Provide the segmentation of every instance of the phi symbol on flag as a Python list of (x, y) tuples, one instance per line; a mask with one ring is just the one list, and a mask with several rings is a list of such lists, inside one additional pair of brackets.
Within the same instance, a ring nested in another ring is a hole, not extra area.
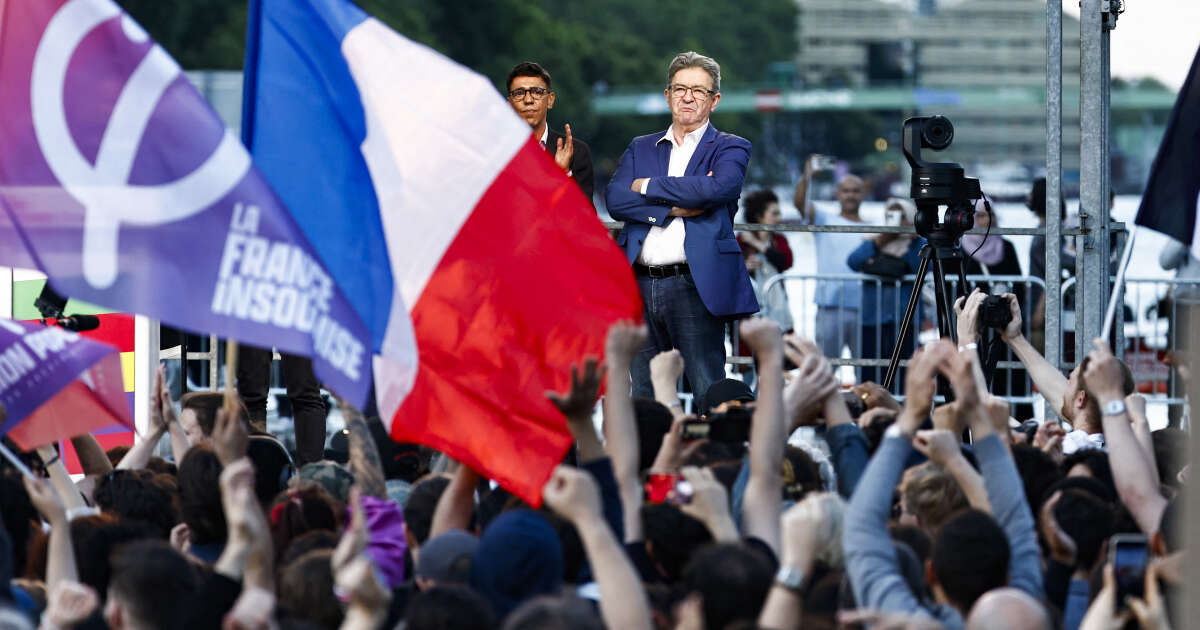
[(106, 21), (121, 16), (124, 34), (134, 45), (148, 41), (148, 35), (112, 1), (70, 0), (54, 15), (43, 34), (34, 57), (31, 87), (31, 104), (35, 134), (46, 161), (63, 188), (84, 206), (82, 273), (88, 283), (99, 290), (113, 285), (118, 275), (118, 236), (121, 223), (149, 226), (182, 220), (219, 201), (241, 180), (251, 166), (249, 155), (229, 130), (212, 153), (196, 170), (161, 185), (130, 185), (130, 175), (147, 126), (167, 88), (181, 76), (181, 69), (160, 46), (154, 45), (137, 66), (119, 94), (105, 127), (94, 164), (83, 158), (68, 126), (64, 94), (68, 67), (77, 48), (89, 33)]

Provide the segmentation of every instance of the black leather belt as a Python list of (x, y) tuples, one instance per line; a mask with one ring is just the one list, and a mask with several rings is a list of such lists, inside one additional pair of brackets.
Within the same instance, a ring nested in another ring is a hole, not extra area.
[(688, 263), (681, 263), (669, 265), (653, 266), (649, 266), (635, 263), (633, 267), (635, 274), (655, 278), (665, 278), (677, 275), (690, 274), (690, 269)]

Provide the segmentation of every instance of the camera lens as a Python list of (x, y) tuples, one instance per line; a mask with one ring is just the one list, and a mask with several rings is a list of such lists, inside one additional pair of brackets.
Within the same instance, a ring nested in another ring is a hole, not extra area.
[(954, 133), (953, 126), (949, 120), (943, 116), (935, 115), (926, 120), (923, 126), (922, 135), (924, 142), (930, 148), (934, 150), (942, 150), (949, 146), (952, 142)]

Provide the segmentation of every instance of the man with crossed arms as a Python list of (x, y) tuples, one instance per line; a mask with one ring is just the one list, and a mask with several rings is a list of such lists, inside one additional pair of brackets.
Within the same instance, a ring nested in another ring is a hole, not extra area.
[(610, 215), (625, 224), (617, 239), (633, 266), (645, 306), (645, 319), (650, 334), (646, 346), (636, 358), (631, 369), (634, 396), (652, 396), (648, 361), (660, 352), (677, 348), (685, 360), (685, 374), (695, 396), (702, 396), (710, 384), (725, 377), (725, 322), (760, 310), (732, 227), (752, 145), (743, 138), (716, 130), (708, 120), (720, 100), (720, 67), (714, 60), (692, 51), (678, 54), (669, 64), (665, 94), (673, 118), (667, 131), (635, 138), (621, 159), (605, 194)]

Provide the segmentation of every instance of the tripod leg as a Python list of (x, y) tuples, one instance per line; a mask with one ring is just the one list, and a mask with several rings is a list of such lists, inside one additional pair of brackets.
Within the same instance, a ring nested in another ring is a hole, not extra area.
[(940, 258), (935, 258), (934, 263), (936, 305), (937, 309), (937, 318), (939, 329), (939, 334), (944, 337), (948, 336), (957, 345), (957, 333), (955, 324), (951, 317), (952, 310), (949, 303), (945, 282), (945, 273), (943, 262)]
[(900, 328), (897, 332), (898, 336), (892, 354), (883, 384), (884, 389), (890, 390), (897, 372), (904, 344), (902, 343), (911, 327), (913, 317), (920, 298), (920, 292), (929, 267), (929, 258), (923, 256), (917, 270), (915, 283), (909, 298)]

